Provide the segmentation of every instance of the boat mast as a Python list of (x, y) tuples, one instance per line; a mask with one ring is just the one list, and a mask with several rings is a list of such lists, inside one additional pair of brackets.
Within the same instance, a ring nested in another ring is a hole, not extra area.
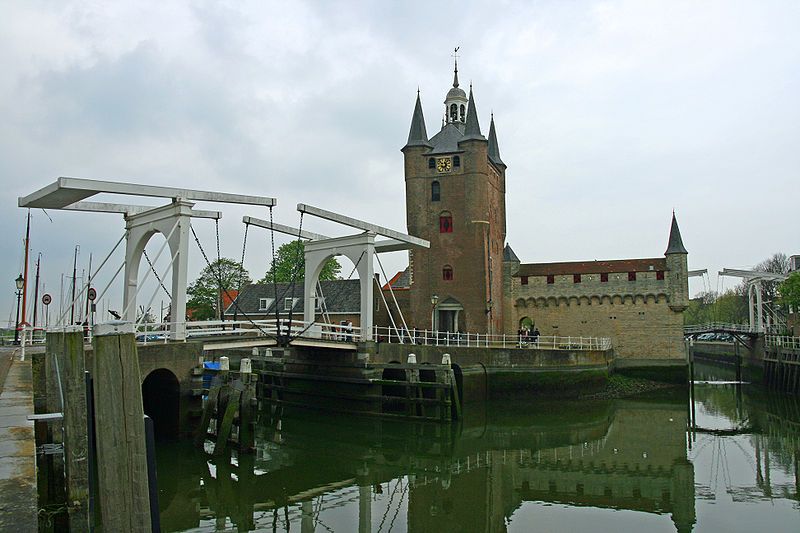
[(35, 330), (37, 323), (37, 314), (39, 303), (39, 291), (40, 269), (40, 265), (41, 253), (39, 253), (37, 259), (35, 281), (35, 287), (33, 303), (33, 317), (32, 324)]
[(79, 248), (79, 245), (76, 244), (74, 254), (73, 271), (72, 282), (71, 305), (70, 325), (74, 325), (75, 305), (75, 298), (77, 275), (77, 256)]
[(24, 281), (22, 297), (22, 326), (27, 325), (27, 317), (26, 313), (28, 277), (29, 248), (30, 228), (30, 209), (28, 209), (25, 241), (24, 264), (24, 272), (23, 277)]
[(86, 294), (85, 307), (85, 319), (89, 328), (92, 322), (90, 319), (91, 316), (90, 311), (92, 303), (89, 298), (89, 292), (87, 292), (91, 289), (92, 277), (92, 255), (90, 252), (88, 267), (87, 290)]

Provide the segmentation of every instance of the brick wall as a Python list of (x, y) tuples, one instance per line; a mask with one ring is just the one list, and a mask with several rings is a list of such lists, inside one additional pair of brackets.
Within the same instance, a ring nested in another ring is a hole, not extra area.
[(523, 318), (530, 317), (542, 335), (611, 337), (617, 357), (644, 359), (683, 359), (683, 314), (671, 309), (672, 297), (668, 276), (663, 280), (656, 280), (656, 272), (638, 272), (636, 281), (628, 281), (627, 273), (609, 273), (609, 282), (600, 282), (600, 274), (583, 274), (580, 283), (575, 283), (572, 275), (555, 276), (554, 283), (548, 285), (546, 276), (530, 276), (527, 285), (522, 285), (521, 278), (513, 277), (507, 282), (507, 302), (510, 312), (506, 325), (506, 333), (515, 333)]

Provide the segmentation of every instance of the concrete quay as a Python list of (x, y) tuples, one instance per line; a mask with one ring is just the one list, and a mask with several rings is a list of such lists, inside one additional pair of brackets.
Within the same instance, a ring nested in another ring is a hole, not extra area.
[(34, 413), (33, 402), (32, 373), (30, 360), (18, 361), (18, 350), (3, 349), (0, 353), (0, 531), (14, 531), (18, 533), (37, 531), (37, 510), (38, 506), (36, 480), (34, 425), (32, 421), (27, 420), (27, 416)]

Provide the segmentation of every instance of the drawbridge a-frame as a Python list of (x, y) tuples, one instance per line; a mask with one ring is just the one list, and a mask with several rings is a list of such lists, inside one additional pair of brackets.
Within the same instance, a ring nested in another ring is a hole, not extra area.
[[(172, 307), (171, 305), (170, 338), (174, 340), (186, 340), (186, 298), (188, 266), (188, 245), (191, 218), (203, 218), (220, 219), (222, 215), (217, 211), (195, 210), (192, 200), (219, 203), (256, 205), (270, 208), (276, 204), (275, 198), (119, 182), (60, 177), (54, 183), (18, 200), (19, 207), (122, 214), (125, 218), (126, 244), (124, 275), (123, 320), (135, 322), (136, 298), (139, 291), (138, 270), (145, 247), (150, 238), (157, 233), (163, 234), (170, 252)], [(170, 203), (160, 206), (152, 206), (85, 201), (98, 194), (107, 194), (168, 199)]]

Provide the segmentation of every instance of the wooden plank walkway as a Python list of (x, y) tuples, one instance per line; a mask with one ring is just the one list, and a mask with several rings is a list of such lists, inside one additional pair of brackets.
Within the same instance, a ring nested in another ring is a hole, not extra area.
[[(0, 496), (0, 531), (14, 531), (18, 533), (37, 531), (37, 498), (35, 456), (35, 446), (33, 422), (27, 420), (27, 416), (33, 413), (33, 394), (31, 364), (29, 359), (24, 362), (10, 359), (17, 350), (1, 350), (0, 355), (0, 433)], [(7, 368), (7, 376), (2, 375)]]

